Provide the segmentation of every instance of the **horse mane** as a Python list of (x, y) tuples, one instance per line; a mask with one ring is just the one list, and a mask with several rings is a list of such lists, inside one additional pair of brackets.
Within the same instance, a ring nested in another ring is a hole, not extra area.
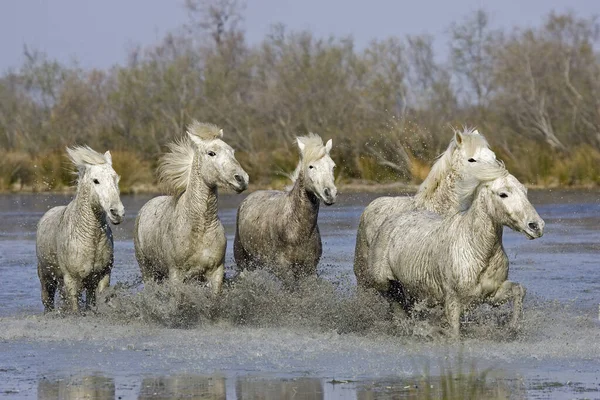
[(305, 136), (296, 137), (296, 142), (304, 144), (304, 150), (300, 152), (300, 159), (295, 171), (288, 175), (292, 182), (296, 182), (302, 169), (311, 163), (320, 159), (326, 155), (326, 150), (321, 137), (317, 134), (311, 132)]
[(455, 189), (460, 206), (461, 211), (468, 209), (471, 205), (476, 193), (481, 185), (487, 182), (500, 178), (508, 176), (510, 174), (502, 161), (499, 160), (493, 164), (482, 163), (468, 173), (464, 175), (463, 179), (458, 182)]
[(193, 120), (187, 127), (187, 134), (168, 144), (169, 152), (164, 154), (160, 159), (157, 171), (160, 183), (170, 195), (177, 195), (182, 194), (186, 190), (189, 183), (195, 151), (197, 146), (189, 136), (194, 136), (201, 140), (212, 140), (221, 138), (223, 134), (221, 129), (216, 125), (208, 123), (203, 123)]
[[(463, 140), (462, 146), (465, 148), (467, 154), (473, 154), (477, 149), (482, 147), (489, 148), (489, 143), (482, 134), (480, 134), (476, 128), (469, 128), (465, 127), (461, 133)], [(459, 133), (459, 130), (453, 129), (456, 138), (456, 133)]]
[(189, 137), (185, 136), (167, 144), (170, 151), (166, 153), (160, 158), (157, 170), (159, 182), (166, 190), (169, 195), (179, 195), (185, 191), (189, 182), (190, 173), (194, 156), (195, 146)]
[(474, 128), (470, 128), (464, 127), (462, 133), (453, 127), (454, 136), (450, 142), (445, 152), (438, 156), (429, 173), (425, 179), (419, 187), (415, 197), (421, 199), (431, 198), (444, 178), (449, 175), (452, 164), (452, 157), (454, 152), (458, 147), (456, 140), (457, 134), (461, 134), (463, 140), (462, 145), (466, 150), (467, 154), (473, 154), (477, 148), (485, 147), (489, 149), (489, 144), (483, 135), (482, 135)]
[(211, 140), (221, 138), (223, 135), (223, 130), (217, 126), (213, 124), (209, 123), (202, 123), (194, 119), (187, 127), (187, 134), (195, 136), (202, 140)]
[(103, 154), (97, 152), (86, 145), (87, 146), (81, 146), (67, 147), (66, 149), (68, 156), (70, 160), (76, 167), (80, 168), (86, 165), (100, 165), (109, 163)]

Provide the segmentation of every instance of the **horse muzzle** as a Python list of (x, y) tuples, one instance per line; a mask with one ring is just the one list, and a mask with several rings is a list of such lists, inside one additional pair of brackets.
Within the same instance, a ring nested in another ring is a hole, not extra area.
[(533, 221), (527, 223), (526, 227), (523, 231), (527, 237), (531, 240), (542, 237), (545, 225), (545, 222), (541, 219)]
[(122, 222), (124, 215), (124, 207), (122, 205), (112, 208), (110, 208), (108, 214), (107, 212), (108, 219), (109, 217), (110, 222), (116, 225), (120, 224)]
[(234, 176), (234, 180), (235, 181), (230, 184), (234, 190), (238, 193), (240, 193), (247, 189), (248, 185), (249, 179), (248, 175), (245, 173), (243, 174), (235, 174)]
[(336, 200), (337, 192), (337, 191), (334, 187), (334, 189), (325, 188), (322, 193), (321, 197), (325, 205), (329, 206), (334, 204)]

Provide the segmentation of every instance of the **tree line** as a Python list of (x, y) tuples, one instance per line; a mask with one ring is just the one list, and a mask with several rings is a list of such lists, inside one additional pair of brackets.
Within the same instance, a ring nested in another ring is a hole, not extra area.
[(540, 26), (492, 29), (487, 12), (478, 11), (449, 26), (448, 58), (441, 60), (434, 53), (433, 38), (427, 35), (396, 37), (373, 41), (364, 48), (357, 48), (351, 37), (317, 37), (309, 32), (290, 32), (282, 25), (276, 25), (259, 44), (248, 44), (242, 26), (244, 5), (238, 0), (186, 0), (189, 22), (151, 47), (132, 49), (126, 63), (104, 70), (88, 70), (49, 59), (45, 54), (25, 48), (23, 66), (0, 75), (0, 190), (58, 190), (71, 184), (73, 177), (65, 163), (64, 146), (85, 143), (100, 151), (111, 150), (124, 191), (154, 189), (156, 164), (165, 144), (183, 133), (191, 119), (215, 123), (224, 129), (226, 141), (232, 145), (253, 183), (263, 186), (278, 185), (284, 171), (292, 171), (298, 158), (293, 138), (311, 131), (334, 140), (332, 155), (338, 165), (339, 182), (363, 181), (421, 183), (435, 156), (444, 150), (452, 136), (452, 129), (475, 125), (514, 174), (526, 184), (547, 186), (600, 184), (600, 25), (595, 18), (582, 18), (572, 13), (547, 15)]

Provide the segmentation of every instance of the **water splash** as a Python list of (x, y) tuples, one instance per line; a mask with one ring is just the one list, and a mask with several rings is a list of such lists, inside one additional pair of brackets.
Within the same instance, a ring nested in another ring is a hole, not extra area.
[[(272, 275), (267, 272), (258, 270), (244, 273), (235, 280), (228, 282), (220, 296), (213, 296), (209, 288), (193, 284), (151, 283), (141, 286), (119, 284), (111, 288), (100, 298), (98, 311), (100, 315), (119, 322), (138, 321), (154, 326), (172, 328), (192, 328), (209, 325), (247, 326), (261, 328), (287, 328), (316, 330), (322, 332), (334, 331), (339, 334), (380, 335), (426, 340), (443, 341), (447, 338), (445, 320), (441, 308), (431, 309), (418, 304), (413, 315), (407, 316), (373, 290), (360, 290), (349, 282), (339, 281), (333, 282), (315, 277), (308, 278), (302, 281), (292, 290), (288, 290)], [(500, 307), (480, 306), (465, 315), (462, 322), (462, 334), (465, 339), (497, 341), (509, 341), (535, 337), (539, 330), (545, 330), (539, 326), (544, 315), (555, 315), (561, 312), (560, 305), (534, 302), (525, 315), (522, 330), (516, 335), (506, 326), (512, 311), (508, 305)], [(589, 321), (588, 317), (582, 317), (581, 321)]]

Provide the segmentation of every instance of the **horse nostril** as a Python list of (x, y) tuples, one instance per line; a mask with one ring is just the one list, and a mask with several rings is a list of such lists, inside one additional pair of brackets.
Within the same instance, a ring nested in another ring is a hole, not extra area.
[(325, 188), (324, 191), (324, 193), (326, 197), (330, 197), (330, 190), (327, 188)]
[(532, 222), (528, 224), (529, 228), (533, 230), (534, 231), (538, 231), (539, 229), (539, 225), (537, 224), (538, 223)]
[(236, 174), (234, 176), (235, 180), (239, 183), (243, 183), (244, 181), (244, 180), (240, 175)]

